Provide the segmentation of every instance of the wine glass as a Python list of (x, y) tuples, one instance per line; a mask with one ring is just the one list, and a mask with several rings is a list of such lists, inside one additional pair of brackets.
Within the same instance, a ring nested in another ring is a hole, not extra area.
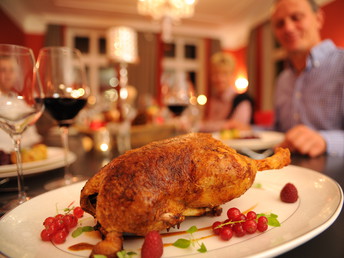
[(24, 180), (21, 155), (21, 142), (22, 134), (29, 126), (34, 124), (41, 115), (44, 109), (43, 100), (43, 91), (36, 72), (35, 65), (35, 59), (31, 49), (21, 46), (5, 44), (0, 44), (0, 128), (4, 130), (13, 140), (16, 159), (18, 190), (18, 198), (7, 203), (1, 208), (1, 212), (8, 211), (29, 199), (24, 189)]
[(164, 94), (164, 103), (167, 107), (174, 117), (180, 117), (186, 109), (188, 107), (190, 100), (190, 86), (185, 74), (186, 73), (177, 73), (174, 78), (170, 79), (170, 80), (165, 86), (163, 94)]
[(46, 47), (41, 49), (38, 57), (37, 64), (45, 96), (44, 103), (47, 110), (53, 118), (57, 121), (60, 131), (62, 143), (64, 149), (65, 171), (63, 179), (53, 181), (45, 185), (45, 188), (49, 190), (74, 183), (85, 179), (80, 176), (75, 176), (70, 172), (68, 159), (69, 147), (68, 141), (69, 133), (69, 127), (73, 124), (73, 120), (79, 112), (86, 104), (90, 91), (86, 81), (86, 76), (85, 67), (79, 50), (65, 47)]
[(178, 134), (180, 133), (184, 133), (189, 131), (189, 123), (187, 117), (184, 117), (185, 110), (189, 107), (190, 103), (191, 91), (191, 84), (187, 79), (185, 73), (178, 73), (173, 77), (168, 79), (164, 85), (163, 94), (163, 100), (165, 105), (168, 109), (172, 116), (170, 122), (174, 125), (176, 129)]

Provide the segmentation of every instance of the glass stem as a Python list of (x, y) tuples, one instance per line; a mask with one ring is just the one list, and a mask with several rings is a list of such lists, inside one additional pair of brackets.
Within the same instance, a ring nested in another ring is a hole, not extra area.
[(64, 170), (64, 178), (65, 182), (67, 185), (72, 183), (72, 175), (69, 168), (70, 168), (68, 160), (69, 146), (69, 130), (68, 126), (60, 126), (60, 131), (62, 143), (64, 151), (64, 161), (65, 165)]
[(21, 136), (20, 134), (16, 134), (12, 136), (14, 145), (14, 149), (16, 157), (16, 163), (17, 171), (18, 177), (17, 175), (18, 187), (18, 196), (19, 202), (20, 204), (26, 201), (27, 199), (27, 195), (25, 191), (24, 184), (24, 178), (22, 166), (21, 147)]

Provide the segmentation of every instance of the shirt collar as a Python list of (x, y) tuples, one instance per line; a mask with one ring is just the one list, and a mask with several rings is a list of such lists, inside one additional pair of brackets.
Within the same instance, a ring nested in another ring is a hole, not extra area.
[[(319, 67), (324, 60), (328, 57), (330, 53), (336, 49), (336, 47), (332, 40), (326, 39), (328, 40), (324, 40), (320, 43), (312, 48), (310, 52), (310, 55), (307, 57), (305, 70), (308, 70), (315, 67)], [(286, 60), (286, 64), (290, 69), (294, 70), (294, 68), (292, 64), (289, 60)]]
[(306, 62), (306, 70), (310, 69), (313, 67), (319, 67), (323, 61), (327, 58), (332, 51), (336, 49), (336, 47), (332, 41), (330, 40), (324, 40), (319, 44), (312, 48)]

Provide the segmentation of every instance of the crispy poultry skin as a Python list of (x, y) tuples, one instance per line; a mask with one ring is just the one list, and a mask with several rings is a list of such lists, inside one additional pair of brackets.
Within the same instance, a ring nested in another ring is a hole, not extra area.
[(202, 133), (193, 133), (161, 141), (151, 143), (140, 148), (129, 151), (114, 159), (91, 178), (87, 182), (81, 192), (81, 207), (96, 218), (106, 239), (94, 247), (92, 254), (102, 254), (112, 257), (116, 257), (116, 252), (122, 249), (122, 233), (125, 232), (143, 236), (150, 231), (167, 229), (181, 223), (186, 216), (201, 215), (212, 210), (216, 213), (218, 206), (242, 195), (253, 183), (257, 171), (282, 168), (290, 163), (290, 150), (279, 148), (273, 156), (262, 160), (254, 160), (239, 154), (233, 149), (215, 139), (211, 135)]

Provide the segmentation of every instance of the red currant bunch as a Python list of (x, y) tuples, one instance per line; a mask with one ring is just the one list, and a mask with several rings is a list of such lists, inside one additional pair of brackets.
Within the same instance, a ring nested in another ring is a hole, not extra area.
[(223, 222), (217, 221), (213, 223), (212, 227), (214, 234), (219, 235), (221, 239), (228, 241), (233, 235), (237, 237), (241, 237), (247, 234), (252, 234), (258, 231), (263, 232), (268, 229), (268, 219), (264, 216), (259, 216), (253, 211), (249, 211), (246, 215), (241, 212), (238, 208), (235, 207), (228, 209), (227, 214), (228, 219)]
[[(83, 217), (84, 212), (80, 207), (76, 207), (71, 210), (69, 208), (65, 214), (58, 214), (53, 217), (48, 217), (44, 220), (43, 224), (44, 228), (41, 232), (41, 239), (44, 241), (51, 241), (55, 244), (60, 244), (64, 243), (68, 235), (70, 230), (76, 226), (79, 218)], [(69, 213), (73, 210), (73, 214)]]

